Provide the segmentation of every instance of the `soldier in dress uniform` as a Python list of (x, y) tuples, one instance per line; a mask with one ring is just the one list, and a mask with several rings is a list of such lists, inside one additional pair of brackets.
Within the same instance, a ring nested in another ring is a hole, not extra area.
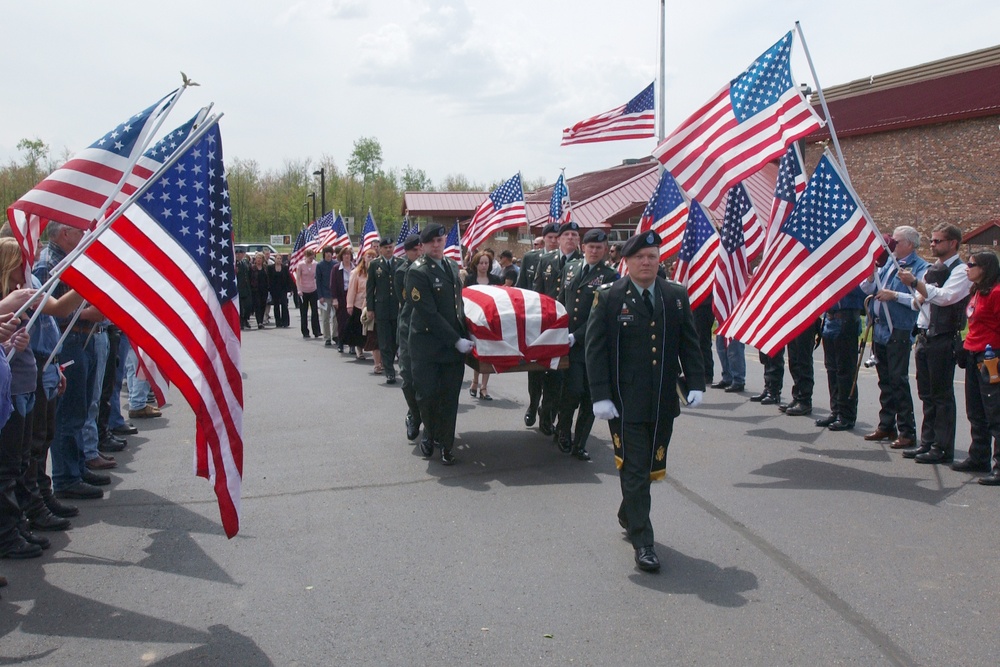
[(416, 399), (410, 367), (410, 361), (408, 340), (410, 319), (412, 308), (405, 290), (405, 275), (411, 265), (422, 253), (419, 236), (415, 234), (407, 237), (404, 242), (405, 255), (397, 265), (394, 274), (394, 289), (399, 307), (397, 340), (399, 348), (399, 374), (402, 380), (402, 391), (408, 407), (408, 411), (405, 420), (407, 440), (414, 441), (420, 433), (421, 420), (419, 408)]
[[(592, 229), (583, 236), (583, 257), (569, 262), (564, 269), (557, 299), (567, 309), (570, 346), (569, 359), (569, 368), (563, 371), (562, 393), (558, 413), (557, 442), (560, 450), (584, 461), (591, 461), (586, 446), (594, 420), (591, 398), (586, 376), (586, 363), (585, 344), (588, 319), (594, 300), (594, 293), (600, 285), (613, 282), (618, 278), (617, 271), (605, 262), (608, 246), (606, 233), (599, 229)], [(573, 414), (579, 408), (575, 431), (572, 430)]]
[(424, 425), (425, 438), (421, 443), (421, 451), (425, 458), (432, 458), (434, 445), (440, 446), (442, 464), (452, 465), (456, 460), (452, 452), (459, 399), (464, 372), (464, 357), (475, 345), (467, 338), (462, 297), (462, 285), (457, 264), (444, 256), (447, 231), (441, 224), (431, 223), (420, 233), (425, 255), (413, 262), (405, 276), (405, 290), (412, 307), (408, 340), (415, 396)]
[(688, 382), (687, 403), (694, 408), (700, 404), (705, 387), (703, 361), (686, 290), (680, 284), (657, 277), (661, 239), (654, 231), (634, 235), (621, 250), (629, 272), (627, 276), (597, 290), (588, 322), (585, 351), (587, 372), (595, 417), (609, 421), (623, 498), (617, 515), (635, 549), (635, 561), (641, 570), (656, 571), (661, 567), (654, 548), (654, 537), (650, 519), (650, 482), (665, 477), (665, 460), (675, 417), (680, 413), (677, 378), (682, 368)]
[(366, 288), (366, 305), (369, 311), (374, 313), (377, 337), (387, 384), (394, 384), (396, 380), (394, 361), (397, 350), (398, 309), (399, 305), (394, 289), (395, 270), (400, 260), (392, 256), (395, 245), (390, 237), (380, 239), (379, 248), (379, 256), (369, 264)]
[[(519, 288), (533, 290), (538, 267), (542, 257), (545, 253), (554, 251), (558, 248), (559, 223), (550, 223), (543, 228), (542, 236), (543, 244), (542, 248), (526, 252), (521, 261), (521, 268), (514, 286)], [(528, 381), (529, 405), (524, 417), (525, 426), (531, 427), (535, 424), (538, 408), (542, 393), (545, 371), (528, 371)]]
[[(569, 221), (560, 225), (557, 250), (542, 255), (534, 280), (534, 291), (556, 299), (560, 288), (562, 272), (569, 262), (581, 257), (579, 250), (580, 244), (579, 224), (573, 221)], [(554, 434), (554, 423), (559, 408), (562, 384), (562, 375), (560, 371), (544, 371), (542, 395), (539, 412), (539, 431), (545, 435), (550, 436)]]

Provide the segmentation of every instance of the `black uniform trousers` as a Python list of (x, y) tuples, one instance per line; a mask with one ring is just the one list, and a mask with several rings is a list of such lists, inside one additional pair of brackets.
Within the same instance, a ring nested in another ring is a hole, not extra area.
[(398, 348), (397, 343), (398, 318), (386, 319), (376, 319), (376, 332), (378, 340), (379, 349), (381, 353), (385, 378), (394, 378), (396, 374), (394, 363)]
[(909, 381), (909, 364), (911, 353), (910, 331), (893, 330), (886, 344), (873, 343), (872, 347), (876, 360), (876, 368), (880, 393), (879, 428), (884, 431), (897, 432), (900, 437), (916, 440), (916, 429), (913, 403)]
[(970, 356), (966, 369), (966, 410), (971, 429), (971, 442), (969, 450), (969, 459), (978, 464), (990, 463), (992, 457), (992, 470), (1000, 470), (1000, 384), (991, 384), (983, 380), (975, 360)]
[(529, 409), (532, 413), (538, 411), (544, 383), (545, 371), (527, 371), (528, 381)]
[(840, 421), (846, 424), (853, 424), (857, 421), (858, 393), (853, 386), (858, 357), (858, 328), (859, 316), (841, 318), (842, 324), (840, 332), (835, 337), (823, 337), (824, 363), (827, 374), (831, 414), (837, 415)]
[(31, 444), (28, 468), (25, 474), (25, 480), (30, 496), (27, 506), (23, 508), (29, 518), (42, 513), (45, 508), (42, 499), (53, 496), (52, 481), (47, 471), (49, 448), (55, 436), (55, 422), (58, 397), (48, 398), (42, 384), (42, 368), (48, 356), (36, 355), (36, 362), (38, 370), (34, 409), (32, 415)]
[[(321, 334), (320, 322), (318, 312), (318, 291), (303, 293), (301, 297), (300, 314), (300, 322), (302, 335), (307, 337), (309, 334), (309, 329), (308, 325), (311, 324), (314, 337), (319, 337)], [(311, 320), (309, 320), (307, 313), (311, 308)]]
[(759, 361), (763, 366), (764, 388), (764, 392), (772, 395), (777, 398), (782, 391), (785, 368), (784, 348), (782, 348), (773, 355), (767, 355), (759, 351)]
[(712, 303), (712, 299), (708, 298), (692, 311), (694, 322), (704, 366), (706, 386), (714, 381), (714, 363), (712, 330), (715, 319)]
[(410, 416), (419, 429), (422, 423), (420, 409), (416, 397), (412, 374), (410, 369), (411, 363), (408, 347), (407, 335), (403, 330), (403, 320), (399, 319), (400, 325), (398, 333), (399, 347), (399, 374), (401, 378), (401, 388)]
[(811, 406), (814, 384), (813, 354), (815, 343), (816, 328), (812, 326), (791, 340), (787, 345), (788, 366), (793, 381), (792, 394), (793, 400)]
[[(585, 359), (582, 355), (579, 361), (572, 359), (572, 353), (569, 367), (563, 371), (563, 384), (558, 417), (558, 432), (571, 437), (574, 450), (585, 449), (590, 434), (595, 420), (591, 396), (586, 374), (586, 366)], [(574, 412), (578, 410), (575, 432), (571, 435)]]
[(611, 436), (620, 438), (623, 446), (624, 458), (622, 467), (619, 471), (622, 498), (617, 517), (627, 525), (627, 534), (634, 547), (639, 548), (654, 545), (654, 534), (650, 519), (651, 501), (650, 489), (651, 485), (650, 471), (653, 454), (661, 445), (667, 451), (672, 434), (673, 418), (661, 418), (659, 425), (655, 422), (625, 422), (618, 418), (609, 421)]
[(916, 380), (918, 395), (922, 403), (923, 419), (921, 427), (921, 445), (928, 447), (936, 447), (947, 455), (954, 456), (956, 425), (956, 400), (954, 392), (954, 379), (956, 363), (954, 346), (956, 336), (952, 334), (943, 334), (931, 337), (921, 334), (917, 338), (915, 353)]
[(450, 452), (454, 443), (458, 407), (465, 367), (461, 359), (451, 362), (440, 363), (432, 359), (411, 357), (412, 375), (414, 382), (415, 396), (419, 410), (419, 415), (423, 423), (425, 436), (439, 444), (444, 451)]
[(32, 412), (22, 416), (15, 407), (0, 431), (0, 550), (5, 551), (15, 547), (23, 541), (18, 529), (24, 516), (22, 503), (26, 503), (28, 494), (24, 486), (25, 474), (30, 457)]

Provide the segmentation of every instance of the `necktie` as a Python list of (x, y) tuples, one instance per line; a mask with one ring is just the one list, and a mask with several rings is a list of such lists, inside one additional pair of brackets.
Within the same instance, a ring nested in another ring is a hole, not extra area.
[(590, 265), (589, 264), (585, 264), (583, 270), (581, 274), (581, 279), (585, 279), (586, 278), (588, 274), (590, 269)]
[(564, 268), (564, 267), (566, 263), (566, 257), (565, 255), (561, 255), (560, 260), (560, 268)]
[(653, 305), (650, 293), (650, 290), (646, 289), (643, 292), (642, 298), (650, 314), (654, 313), (653, 312)]

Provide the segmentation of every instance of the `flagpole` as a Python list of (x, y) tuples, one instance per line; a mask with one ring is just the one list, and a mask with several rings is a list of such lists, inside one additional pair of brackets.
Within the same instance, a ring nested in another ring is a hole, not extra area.
[(846, 182), (850, 186), (850, 180), (847, 170), (846, 162), (835, 130), (834, 125), (823, 91), (821, 84), (819, 82), (815, 67), (799, 21), (795, 21), (796, 32), (797, 31), (815, 84), (817, 88), (816, 92), (820, 101), (835, 150), (840, 163), (843, 169)]
[(41, 294), (50, 291), (70, 264), (82, 255), (96, 240), (106, 230), (134, 203), (152, 187), (165, 172), (181, 159), (188, 149), (200, 140), (204, 134), (218, 123), (224, 114), (219, 114), (208, 117), (203, 124), (193, 131), (170, 157), (116, 210), (82, 238), (79, 244), (62, 259), (53, 269), (48, 279), (30, 299), (16, 311), (15, 315), (21, 316)]
[(666, 15), (665, 8), (665, 0), (660, 0), (660, 48), (659, 79), (659, 112), (657, 132), (657, 142), (658, 144), (664, 140), (665, 136), (665, 60), (665, 19)]

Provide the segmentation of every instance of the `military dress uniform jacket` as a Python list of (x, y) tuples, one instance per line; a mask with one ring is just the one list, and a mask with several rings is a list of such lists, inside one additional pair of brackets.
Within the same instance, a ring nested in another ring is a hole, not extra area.
[(704, 366), (686, 290), (680, 284), (657, 278), (652, 314), (648, 312), (638, 290), (630, 278), (626, 277), (597, 290), (588, 322), (586, 341), (586, 354), (588, 377), (593, 402), (611, 399), (624, 422), (652, 422), (675, 417), (680, 413), (676, 382), (682, 367), (690, 389), (705, 391)]
[(392, 320), (397, 318), (399, 303), (394, 287), (395, 272), (399, 262), (399, 258), (392, 258), (386, 259), (380, 256), (371, 262), (368, 268), (368, 279), (366, 285), (366, 306), (369, 312), (375, 315), (376, 320)]
[(453, 260), (445, 258), (441, 261), (443, 268), (428, 257), (421, 257), (414, 261), (405, 274), (405, 292), (412, 309), (409, 320), (409, 350), (411, 358), (433, 359), (439, 363), (460, 362), (464, 356), (455, 349), (455, 343), (466, 334), (461, 282), (457, 265)]
[(545, 251), (540, 249), (527, 252), (522, 258), (517, 280), (515, 283), (515, 287), (532, 290), (534, 287), (534, 281), (540, 260)]
[(564, 269), (558, 293), (556, 298), (567, 309), (569, 333), (574, 336), (576, 344), (570, 348), (570, 362), (585, 362), (584, 350), (588, 319), (594, 302), (594, 292), (603, 284), (614, 282), (618, 277), (617, 272), (605, 262), (601, 261), (589, 270), (585, 279), (582, 274), (587, 261), (581, 258), (567, 263)]
[[(535, 276), (533, 287), (534, 291), (556, 298), (559, 292), (562, 274), (564, 267), (561, 262), (562, 255), (559, 249), (543, 254)], [(566, 266), (572, 261), (581, 258), (581, 254), (576, 250), (567, 260)]]

